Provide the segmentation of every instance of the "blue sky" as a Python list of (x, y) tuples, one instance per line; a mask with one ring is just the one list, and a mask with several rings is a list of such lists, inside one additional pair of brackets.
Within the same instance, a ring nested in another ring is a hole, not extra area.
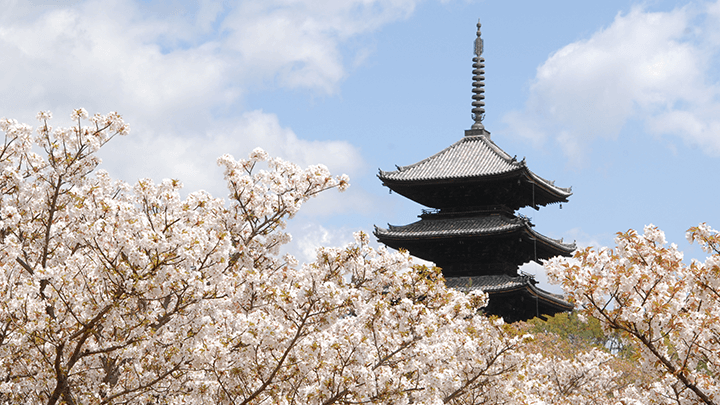
[(0, 1), (0, 115), (33, 124), (38, 110), (52, 110), (57, 124), (66, 124), (71, 108), (84, 107), (91, 113), (119, 111), (131, 126), (131, 135), (111, 142), (102, 153), (105, 169), (122, 180), (180, 178), (188, 191), (204, 189), (217, 196), (225, 196), (221, 173), (214, 160), (225, 152), (241, 158), (257, 146), (302, 165), (324, 163), (334, 172), (350, 174), (352, 186), (345, 194), (329, 193), (311, 202), (289, 225), (295, 240), (291, 250), (306, 261), (318, 245), (341, 245), (351, 240), (353, 231), (413, 222), (423, 208), (381, 187), (376, 170), (410, 164), (436, 153), (461, 138), (470, 125), (472, 48), (478, 17), (482, 23), (486, 64), (486, 126), (495, 142), (511, 155), (525, 156), (531, 170), (563, 187), (572, 186), (574, 194), (566, 205), (521, 211), (532, 218), (539, 233), (575, 241), (580, 245), (612, 245), (615, 232), (656, 224), (686, 253), (686, 258), (705, 258), (701, 250), (684, 242), (684, 230), (703, 221), (720, 228), (718, 177), (720, 162), (720, 3), (696, 1), (611, 1), (595, 2), (363, 0), (165, 1)]

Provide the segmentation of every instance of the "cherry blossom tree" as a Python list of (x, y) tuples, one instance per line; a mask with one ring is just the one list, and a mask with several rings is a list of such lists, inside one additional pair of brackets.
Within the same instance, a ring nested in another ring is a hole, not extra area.
[[(405, 404), (538, 403), (585, 393), (569, 385), (562, 393), (542, 389), (552, 358), (538, 354), (529, 356), (521, 350), (531, 336), (507, 333), (503, 320), (478, 315), (487, 298), (483, 293), (464, 294), (446, 288), (439, 269), (413, 265), (407, 253), (372, 249), (366, 234), (357, 234), (355, 243), (343, 248), (319, 248), (315, 262), (302, 265), (279, 250), (291, 237), (283, 231), (286, 221), (310, 198), (327, 189), (348, 187), (346, 176), (332, 177), (323, 165), (300, 168), (255, 149), (245, 161), (221, 156), (229, 193), (226, 201), (198, 191), (180, 198), (181, 182), (169, 179), (157, 184), (145, 178), (132, 185), (114, 180), (98, 167), (96, 152), (115, 136), (130, 131), (118, 113), (90, 116), (80, 108), (70, 115), (76, 126), (52, 128), (48, 111), (38, 114), (41, 125), (36, 129), (9, 119), (0, 120), (5, 142), (0, 147), (0, 403), (181, 403), (276, 404), (389, 403)], [(557, 365), (554, 381), (569, 381), (593, 368), (602, 380), (604, 355), (592, 352), (587, 359)]]
[(583, 315), (599, 320), (607, 332), (619, 332), (625, 344), (632, 345), (638, 356), (638, 364), (642, 372), (649, 377), (648, 382), (630, 388), (636, 390), (635, 398), (643, 397), (645, 403), (674, 404), (717, 404), (720, 400), (720, 234), (704, 223), (687, 231), (687, 239), (698, 244), (710, 255), (704, 263), (694, 260), (688, 265), (683, 262), (683, 256), (674, 244), (668, 245), (663, 232), (649, 224), (642, 235), (633, 230), (617, 235), (617, 248), (585, 249), (577, 252), (573, 259), (552, 259), (546, 265), (550, 278), (561, 283), (572, 300), (581, 307)]

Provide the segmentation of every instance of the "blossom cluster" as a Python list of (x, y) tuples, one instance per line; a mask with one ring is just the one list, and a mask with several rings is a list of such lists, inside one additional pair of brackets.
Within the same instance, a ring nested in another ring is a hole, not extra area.
[[(602, 403), (635, 398), (633, 389), (619, 391), (607, 352), (593, 349), (571, 359), (526, 350), (531, 335), (509, 333), (502, 320), (481, 315), (488, 298), (483, 292), (465, 294), (446, 288), (440, 269), (414, 265), (407, 253), (371, 248), (367, 234), (357, 233), (355, 242), (342, 248), (320, 248), (314, 262), (302, 264), (279, 249), (290, 240), (284, 225), (312, 197), (332, 188), (343, 190), (350, 184), (346, 176), (332, 176), (323, 165), (302, 168), (255, 149), (247, 159), (219, 158), (227, 184), (228, 199), (215, 198), (202, 191), (180, 198), (180, 180), (120, 182), (98, 169), (97, 149), (130, 129), (117, 113), (90, 116), (83, 108), (71, 113), (72, 128), (51, 128), (49, 111), (37, 114), (41, 124), (37, 129), (13, 120), (0, 119), (4, 140), (0, 147), (0, 403), (102, 403), (337, 404)], [(647, 325), (648, 337), (673, 365), (686, 358), (681, 368), (660, 375), (665, 381), (681, 376), (712, 397), (717, 361), (717, 304), (717, 278), (706, 277), (708, 263), (682, 267), (679, 253), (651, 230), (647, 240), (628, 233), (618, 252), (581, 253), (588, 266), (554, 262), (556, 278), (582, 292), (572, 296), (593, 314), (609, 310), (601, 300), (609, 295), (620, 303), (612, 314), (621, 326)], [(700, 227), (691, 235), (710, 249), (718, 246), (717, 233)], [(694, 328), (694, 334), (662, 332), (663, 328), (684, 331)], [(655, 283), (663, 268), (675, 273)], [(623, 311), (622, 305), (648, 309)], [(659, 387), (652, 395), (670, 395)], [(615, 278), (610, 269), (626, 272)]]
[(545, 265), (550, 277), (563, 285), (573, 301), (580, 305), (585, 316), (598, 319), (607, 331), (618, 331), (625, 344), (634, 347), (638, 355), (638, 365), (651, 382), (642, 387), (646, 400), (655, 403), (690, 404), (700, 403), (713, 404), (720, 400), (720, 265), (720, 235), (706, 224), (688, 230), (687, 238), (692, 242), (698, 242), (711, 256), (703, 263), (694, 260), (688, 265), (683, 262), (683, 256), (674, 244), (667, 245), (664, 233), (652, 225), (646, 226), (642, 236), (633, 230), (617, 235), (617, 249), (587, 249), (577, 252), (573, 259), (554, 259)]
[(467, 296), (446, 290), (437, 269), (413, 269), (407, 254), (370, 249), (367, 235), (358, 234), (356, 243), (344, 248), (319, 250), (316, 262), (300, 265), (292, 256), (281, 256), (278, 249), (291, 238), (283, 231), (285, 224), (309, 198), (331, 188), (345, 189), (349, 184), (346, 176), (333, 177), (323, 165), (302, 168), (256, 150), (244, 161), (225, 155), (217, 161), (224, 167), (229, 193), (227, 202), (199, 191), (180, 198), (181, 182), (143, 179), (132, 185), (114, 180), (100, 169), (96, 151), (114, 137), (130, 131), (118, 113), (90, 116), (83, 108), (72, 111), (73, 128), (51, 128), (49, 111), (37, 114), (41, 124), (33, 137), (31, 127), (5, 118), (0, 123), (5, 139), (0, 156), (0, 402), (131, 403), (326, 403), (356, 401), (367, 402), (428, 403), (458, 400), (517, 362), (508, 354), (519, 339), (503, 337), (500, 328), (476, 313), (484, 303), (484, 295)]

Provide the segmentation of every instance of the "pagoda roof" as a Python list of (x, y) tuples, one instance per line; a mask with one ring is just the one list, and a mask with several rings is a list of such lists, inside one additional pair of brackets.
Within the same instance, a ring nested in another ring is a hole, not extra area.
[(447, 286), (466, 293), (478, 290), (488, 293), (491, 297), (495, 294), (517, 292), (524, 292), (529, 295), (535, 297), (543, 303), (545, 308), (550, 309), (553, 313), (573, 310), (574, 305), (564, 299), (562, 295), (554, 294), (536, 287), (536, 282), (532, 276), (524, 275), (519, 276), (499, 275), (483, 275), (485, 276), (461, 277), (446, 277), (446, 284)]
[(489, 136), (489, 132), (479, 135), (467, 135), (449, 147), (430, 157), (411, 165), (398, 167), (396, 171), (380, 171), (378, 177), (391, 188), (391, 183), (427, 183), (444, 182), (450, 180), (478, 180), (509, 175), (524, 175), (530, 180), (551, 192), (560, 200), (566, 200), (572, 193), (570, 188), (564, 188), (555, 186), (553, 181), (546, 180), (529, 170), (524, 159), (520, 161), (509, 155), (494, 143)]
[(524, 217), (510, 217), (503, 215), (483, 215), (470, 217), (431, 219), (424, 218), (411, 224), (403, 226), (388, 225), (387, 230), (376, 226), (374, 233), (384, 244), (392, 241), (452, 238), (493, 236), (517, 233), (524, 233), (546, 245), (558, 254), (568, 255), (576, 249), (575, 243), (567, 244), (562, 241), (547, 237), (533, 230), (530, 221)]
[(458, 277), (445, 277), (447, 286), (461, 291), (467, 293), (474, 291), (480, 290), (487, 293), (496, 292), (505, 292), (514, 290), (524, 288), (528, 282), (528, 276), (493, 275), (484, 275), (486, 276)]

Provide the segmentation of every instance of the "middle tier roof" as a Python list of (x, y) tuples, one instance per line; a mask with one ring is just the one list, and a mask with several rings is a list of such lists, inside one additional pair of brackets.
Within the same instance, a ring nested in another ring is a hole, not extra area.
[[(404, 248), (417, 257), (438, 263), (462, 259), (460, 254), (453, 250), (468, 250), (466, 260), (485, 262), (494, 261), (493, 257), (500, 253), (501, 248), (510, 246), (517, 265), (533, 260), (546, 259), (555, 256), (569, 256), (577, 248), (574, 243), (569, 244), (546, 236), (536, 232), (528, 219), (524, 217), (509, 216), (502, 214), (464, 217), (452, 217), (446, 218), (442, 215), (428, 215), (419, 221), (403, 226), (388, 225), (387, 229), (376, 227), (374, 233), (381, 243), (396, 249)], [(463, 244), (457, 244), (461, 240), (465, 240)]]

